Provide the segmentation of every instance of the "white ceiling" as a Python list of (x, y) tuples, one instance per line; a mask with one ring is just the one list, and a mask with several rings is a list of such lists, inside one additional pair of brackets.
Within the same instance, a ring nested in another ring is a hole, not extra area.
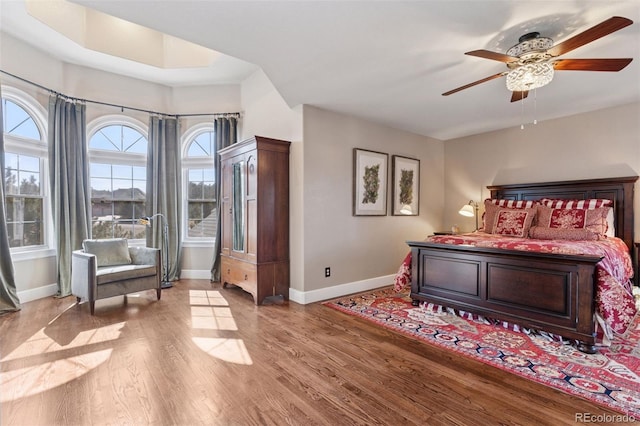
[[(221, 60), (204, 69), (163, 70), (68, 45), (39, 22), (24, 16), (19, 20), (21, 0), (0, 0), (2, 30), (42, 48), (67, 61), (171, 85), (240, 82), (258, 67), (262, 68), (289, 106), (308, 104), (382, 123), (394, 127), (443, 140), (545, 120), (640, 101), (640, 1), (488, 1), (434, 0), (412, 1), (249, 1), (130, 0), (126, 1), (72, 0), (78, 3), (221, 52)], [(464, 55), (467, 51), (481, 49), (503, 52), (516, 43), (520, 35), (534, 31), (560, 42), (613, 16), (623, 16), (633, 20), (634, 24), (566, 54), (562, 58), (632, 57), (634, 62), (618, 73), (559, 71), (549, 85), (531, 93), (524, 104), (511, 102), (503, 77), (445, 97), (440, 93), (505, 70), (506, 66), (500, 62)]]

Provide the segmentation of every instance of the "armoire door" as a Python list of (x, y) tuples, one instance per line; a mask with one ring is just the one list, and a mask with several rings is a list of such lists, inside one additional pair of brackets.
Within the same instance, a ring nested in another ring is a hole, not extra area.
[(257, 262), (258, 225), (257, 225), (259, 213), (258, 210), (258, 151), (251, 151), (246, 154), (247, 175), (246, 176), (246, 210), (247, 216), (246, 239), (246, 259), (251, 262)]
[(228, 256), (230, 255), (231, 245), (232, 212), (231, 199), (231, 177), (230, 173), (231, 163), (231, 159), (228, 159), (221, 162), (221, 198), (219, 208), (220, 208), (221, 226), (221, 254)]

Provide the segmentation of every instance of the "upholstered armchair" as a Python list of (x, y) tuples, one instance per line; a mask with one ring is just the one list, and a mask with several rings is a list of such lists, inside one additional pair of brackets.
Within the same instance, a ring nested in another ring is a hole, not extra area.
[(90, 313), (94, 316), (96, 300), (152, 289), (156, 289), (158, 301), (161, 297), (161, 263), (160, 250), (155, 248), (139, 247), (128, 247), (127, 239), (117, 238), (115, 239), (85, 240), (83, 244), (83, 249), (72, 252), (72, 294), (76, 296), (78, 304), (86, 301), (90, 302)]

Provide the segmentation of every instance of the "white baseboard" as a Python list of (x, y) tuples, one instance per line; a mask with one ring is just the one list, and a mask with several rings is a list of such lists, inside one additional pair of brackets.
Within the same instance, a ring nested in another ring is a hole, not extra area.
[[(39, 299), (53, 296), (58, 292), (58, 287), (56, 283), (31, 289), (19, 291), (17, 293), (20, 303), (25, 303)], [(208, 270), (181, 270), (181, 278), (190, 279), (203, 279), (210, 280), (211, 276), (211, 272)]]
[(189, 279), (205, 279), (210, 280), (211, 278), (211, 271), (209, 270), (186, 270), (182, 269), (180, 274), (180, 278)]
[(43, 298), (54, 296), (58, 292), (58, 287), (55, 283), (36, 288), (16, 292), (21, 304), (24, 303)]
[[(339, 297), (346, 295), (379, 288), (387, 285), (391, 285), (395, 276), (395, 274), (342, 284), (321, 289), (308, 291), (305, 292), (290, 288), (289, 293), (289, 297), (291, 301), (301, 304), (307, 304)], [(18, 297), (21, 303), (24, 303), (43, 298), (54, 296), (57, 291), (57, 284), (51, 284), (45, 286), (17, 292)], [(210, 271), (202, 270), (181, 270), (181, 278), (190, 279), (210, 279)]]
[(304, 292), (291, 288), (289, 290), (289, 299), (294, 302), (301, 304), (307, 304), (330, 299), (364, 291), (370, 290), (386, 286), (392, 284), (395, 274), (372, 278), (360, 281), (333, 286), (321, 289)]

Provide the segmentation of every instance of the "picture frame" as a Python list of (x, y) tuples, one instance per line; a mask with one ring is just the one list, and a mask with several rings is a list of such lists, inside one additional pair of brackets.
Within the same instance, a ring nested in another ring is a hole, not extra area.
[(415, 216), (419, 215), (420, 179), (420, 161), (416, 159), (395, 155), (392, 158), (392, 215), (403, 216)]
[(353, 153), (353, 216), (383, 216), (387, 215), (388, 161), (388, 154), (380, 152), (367, 150), (358, 148), (354, 148)]

